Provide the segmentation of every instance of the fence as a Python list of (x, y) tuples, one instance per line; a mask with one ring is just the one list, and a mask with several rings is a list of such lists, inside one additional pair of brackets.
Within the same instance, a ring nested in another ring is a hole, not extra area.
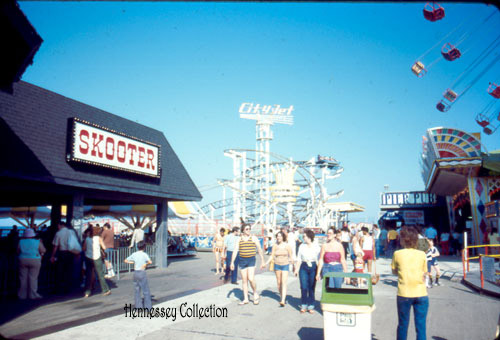
[[(122, 272), (131, 272), (134, 265), (125, 263), (124, 260), (133, 253), (136, 249), (134, 246), (133, 248), (127, 247), (119, 247), (112, 251), (109, 260), (113, 266), (114, 271), (116, 272), (117, 278), (119, 281)], [(153, 264), (149, 267), (156, 267), (157, 265), (156, 252), (157, 248), (156, 244), (147, 244), (145, 251), (149, 256)]]
[[(489, 249), (495, 249), (500, 247), (500, 244), (494, 244), (492, 245), (486, 245), (466, 246), (463, 250), (462, 254), (463, 274), (463, 278), (466, 279), (467, 274), (470, 270), (470, 261), (473, 260), (479, 259), (480, 269), (480, 274), (481, 288), (484, 289), (484, 283), (483, 260), (484, 257), (495, 258), (500, 258), (500, 254), (490, 254), (491, 250)], [(476, 256), (470, 256), (470, 250), (477, 251), (478, 255)], [(484, 248), (484, 254), (481, 253), (481, 248)]]

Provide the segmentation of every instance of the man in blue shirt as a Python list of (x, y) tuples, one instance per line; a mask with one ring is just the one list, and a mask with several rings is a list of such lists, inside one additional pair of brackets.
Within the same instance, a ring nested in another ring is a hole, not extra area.
[(437, 240), (436, 241), (437, 233), (437, 232), (435, 228), (431, 225), (425, 230), (425, 235), (427, 239), (433, 240), (434, 244), (436, 244)]
[[(142, 308), (144, 307), (150, 309), (152, 308), (151, 296), (148, 282), (145, 270), (148, 265), (152, 264), (152, 262), (148, 255), (144, 251), (146, 245), (144, 241), (137, 242), (137, 247), (139, 250), (130, 255), (124, 262), (128, 264), (134, 264), (134, 274), (133, 278), (134, 282), (135, 298), (135, 308)], [(141, 290), (144, 297), (144, 304), (141, 295)]]
[(239, 257), (237, 255), (234, 265), (235, 270), (231, 271), (230, 266), (233, 253), (240, 231), (239, 227), (233, 227), (232, 232), (224, 238), (224, 249), (223, 254), (225, 253), (226, 268), (225, 272), (224, 283), (226, 283), (229, 281), (229, 277), (231, 274), (231, 284), (237, 284), (237, 276)]

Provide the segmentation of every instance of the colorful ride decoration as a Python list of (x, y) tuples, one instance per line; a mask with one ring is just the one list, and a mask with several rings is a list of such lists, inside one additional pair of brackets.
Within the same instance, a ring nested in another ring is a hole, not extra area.
[(419, 78), (423, 77), (427, 72), (427, 70), (422, 62), (418, 61), (414, 63), (411, 68), (412, 72)]
[(461, 56), (461, 52), (459, 51), (457, 47), (456, 47), (450, 43), (446, 43), (443, 47), (442, 46), (441, 53), (445, 59), (449, 61), (453, 61), (457, 59)]
[(424, 18), (432, 22), (434, 22), (440, 20), (444, 18), (445, 14), (444, 8), (437, 3), (435, 2), (427, 2), (425, 5), (423, 10)]
[(449, 128), (434, 128), (428, 130), (429, 137), (433, 139), (432, 140), (435, 151), (439, 154), (439, 158), (471, 157), (480, 157), (481, 145), (478, 139), (473, 135), (460, 130)]
[(494, 83), (489, 83), (489, 86), (487, 90), (488, 93), (495, 98), (498, 99), (500, 98), (500, 86)]

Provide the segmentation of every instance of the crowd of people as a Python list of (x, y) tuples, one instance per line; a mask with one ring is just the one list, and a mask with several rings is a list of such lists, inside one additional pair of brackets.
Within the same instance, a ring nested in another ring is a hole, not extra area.
[[(310, 229), (296, 229), (282, 228), (273, 235), (269, 234), (264, 239), (265, 253), (270, 256), (265, 261), (263, 249), (257, 237), (252, 235), (250, 225), (242, 223), (240, 236), (240, 227), (234, 227), (227, 235), (224, 229), (219, 230), (213, 244), (213, 250), (216, 255), (216, 274), (220, 273), (220, 267), (225, 269), (224, 282), (237, 283), (238, 267), (241, 271), (243, 298), (239, 305), (249, 304), (249, 293), (251, 288), (254, 304), (259, 304), (260, 297), (255, 276), (258, 255), (260, 259), (260, 268), (267, 267), (275, 273), (280, 307), (285, 307), (287, 300), (287, 281), (290, 274), (299, 277), (301, 295), (300, 313), (315, 313), (315, 284), (323, 279), (327, 272), (348, 272), (347, 260), (351, 258), (353, 271), (359, 273), (372, 273), (372, 283), (376, 275), (375, 264), (378, 256), (392, 259), (391, 266), (393, 273), (398, 276), (397, 305), (398, 318), (397, 339), (406, 339), (409, 324), (410, 310), (414, 309), (417, 339), (426, 339), (426, 320), (429, 303), (427, 295), (427, 288), (441, 285), (438, 258), (441, 254), (454, 255), (460, 252), (463, 242), (460, 234), (443, 231), (440, 235), (432, 225), (425, 228), (419, 225), (382, 228), (375, 224), (369, 228), (366, 224), (362, 226), (345, 226), (338, 230), (332, 227), (327, 230), (325, 242), (320, 246), (317, 240), (317, 235)], [(324, 284), (332, 288), (340, 288), (344, 285), (355, 285), (361, 288), (367, 282), (340, 277), (335, 277)], [(225, 265), (220, 262), (226, 260)]]
[[(45, 225), (31, 228), (18, 228), (14, 226), (6, 237), (2, 238), (1, 264), (1, 290), (3, 297), (8, 297), (15, 293), (19, 300), (36, 300), (41, 299), (42, 295), (64, 295), (77, 293), (82, 290), (85, 298), (90, 296), (94, 292), (99, 291), (106, 296), (112, 293), (107, 279), (112, 279), (117, 274), (111, 260), (117, 261), (116, 248), (125, 246), (134, 250), (144, 248), (149, 236), (142, 230), (122, 233), (115, 235), (109, 222), (102, 225), (89, 223), (87, 228), (83, 231), (81, 239), (71, 225), (61, 222), (54, 229)], [(144, 277), (136, 281), (143, 282), (139, 286), (144, 287)]]
[[(309, 229), (291, 229), (284, 227), (274, 234), (270, 231), (264, 239), (264, 250), (257, 236), (251, 235), (251, 226), (243, 223), (241, 227), (234, 227), (228, 232), (222, 227), (214, 236), (212, 247), (215, 256), (215, 274), (221, 274), (224, 269), (224, 283), (237, 284), (238, 270), (240, 270), (242, 281), (243, 300), (239, 304), (244, 305), (250, 303), (249, 292), (251, 288), (253, 295), (253, 303), (258, 304), (260, 299), (255, 278), (255, 270), (257, 266), (257, 253), (260, 258), (260, 268), (268, 268), (275, 273), (280, 307), (285, 307), (287, 300), (287, 282), (290, 274), (299, 277), (301, 292), (301, 313), (314, 313), (314, 295), (316, 283), (322, 279), (327, 272), (348, 272), (347, 260), (348, 256), (352, 260), (356, 272), (373, 272), (372, 264), (376, 260), (377, 250), (374, 235), (377, 225), (371, 230), (366, 227), (360, 228), (351, 228), (345, 227), (340, 230), (329, 228), (326, 235), (326, 241), (320, 246), (314, 231)], [(335, 277), (327, 284), (332, 288), (341, 288), (343, 284), (351, 284), (349, 279)], [(264, 252), (269, 256), (267, 260), (264, 259)]]

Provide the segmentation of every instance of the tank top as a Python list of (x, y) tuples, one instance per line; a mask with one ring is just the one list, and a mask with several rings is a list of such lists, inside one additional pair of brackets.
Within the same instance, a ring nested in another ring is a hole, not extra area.
[(325, 252), (324, 257), (324, 262), (327, 263), (340, 262), (341, 257), (340, 252)]
[(41, 257), (39, 253), (39, 239), (28, 238), (26, 239), (21, 239), (19, 242), (20, 253), (19, 254), (19, 258), (30, 259), (40, 259)]
[(242, 258), (250, 258), (255, 256), (256, 254), (256, 246), (251, 237), (246, 241), (245, 241), (241, 238), (240, 237), (239, 246), (239, 256)]
[(355, 272), (359, 273), (363, 273), (364, 269), (364, 263), (362, 262), (355, 262), (354, 269), (355, 267)]
[(275, 264), (280, 265), (285, 265), (289, 264), (289, 254), (286, 245), (286, 243), (285, 246), (280, 245), (276, 245), (277, 249), (275, 250), (274, 257)]
[(365, 235), (363, 239), (363, 244), (362, 249), (365, 250), (373, 250), (373, 240), (372, 236), (366, 235)]

